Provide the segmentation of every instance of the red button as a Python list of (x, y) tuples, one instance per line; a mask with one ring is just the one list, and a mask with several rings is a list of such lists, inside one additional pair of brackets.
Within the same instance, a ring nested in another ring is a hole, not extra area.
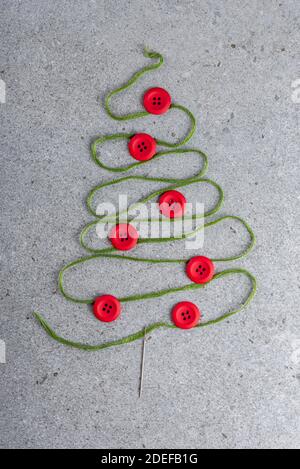
[(156, 87), (148, 90), (144, 95), (143, 101), (145, 109), (148, 113), (155, 114), (163, 114), (167, 112), (171, 105), (171, 97), (169, 93), (163, 88)]
[(197, 256), (192, 258), (191, 258), (189, 262), (187, 263), (186, 272), (189, 278), (194, 282), (198, 284), (203, 284), (211, 281), (214, 275), (215, 268), (213, 263), (209, 258), (202, 256)]
[(186, 204), (186, 200), (183, 194), (177, 191), (174, 190), (163, 193), (160, 197), (159, 200), (159, 205), (161, 213), (165, 216), (169, 218), (173, 218), (182, 216), (185, 212)]
[(130, 140), (128, 144), (128, 148), (131, 156), (137, 160), (142, 161), (146, 161), (150, 159), (155, 155), (156, 151), (156, 142), (153, 137), (145, 133), (140, 133), (133, 136)]
[(93, 310), (95, 315), (98, 320), (106, 322), (111, 322), (115, 320), (119, 317), (121, 310), (121, 305), (118, 299), (111, 295), (104, 295), (97, 298), (96, 299), (93, 305)]
[(119, 224), (114, 227), (109, 235), (109, 238), (114, 247), (119, 250), (125, 251), (133, 249), (136, 245), (138, 241), (139, 235), (136, 229), (132, 225), (128, 224)]
[(201, 313), (197, 306), (193, 303), (184, 301), (179, 303), (175, 305), (172, 311), (172, 319), (175, 325), (180, 328), (185, 329), (189, 329), (195, 327), (199, 322), (201, 318)]

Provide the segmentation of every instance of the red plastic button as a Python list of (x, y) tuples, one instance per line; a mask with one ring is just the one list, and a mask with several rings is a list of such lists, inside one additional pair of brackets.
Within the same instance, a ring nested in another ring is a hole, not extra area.
[(146, 161), (150, 159), (155, 155), (156, 151), (156, 142), (153, 137), (145, 133), (140, 133), (133, 136), (130, 140), (128, 144), (128, 148), (131, 156), (137, 160), (142, 161)]
[(121, 312), (121, 305), (118, 299), (111, 295), (104, 295), (97, 298), (96, 299), (93, 305), (93, 310), (95, 315), (98, 320), (106, 322), (111, 322), (117, 319)]
[(110, 233), (109, 238), (112, 244), (116, 249), (120, 250), (125, 251), (133, 249), (136, 245), (138, 241), (139, 235), (136, 229), (132, 225), (128, 224), (119, 224), (114, 227)]
[(175, 305), (172, 311), (172, 319), (175, 325), (180, 328), (185, 329), (189, 329), (195, 327), (199, 322), (201, 318), (201, 313), (197, 306), (193, 303), (184, 301), (179, 303)]
[(159, 205), (161, 213), (165, 216), (169, 218), (173, 218), (182, 216), (185, 212), (186, 204), (186, 200), (183, 194), (175, 190), (171, 190), (164, 193), (160, 196), (159, 201)]
[(209, 258), (202, 256), (197, 256), (192, 258), (191, 258), (189, 262), (187, 263), (186, 272), (189, 278), (194, 282), (198, 284), (203, 284), (211, 281), (214, 275), (215, 268), (213, 263)]
[(145, 94), (143, 100), (144, 106), (147, 112), (153, 114), (163, 114), (167, 112), (171, 105), (171, 97), (169, 93), (163, 88), (156, 87), (148, 90)]

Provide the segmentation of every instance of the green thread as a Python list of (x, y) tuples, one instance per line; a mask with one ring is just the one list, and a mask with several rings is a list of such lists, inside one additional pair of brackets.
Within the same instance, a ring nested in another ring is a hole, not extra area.
[(110, 106), (110, 101), (113, 96), (118, 94), (127, 89), (137, 82), (143, 75), (159, 68), (164, 64), (164, 60), (161, 54), (144, 49), (144, 56), (151, 59), (158, 59), (158, 62), (150, 65), (146, 66), (134, 74), (129, 81), (122, 86), (112, 91), (106, 96), (105, 101), (105, 108), (107, 113), (111, 118), (115, 120), (124, 121), (144, 117), (149, 115), (148, 112), (144, 111), (137, 112), (121, 116), (116, 114), (111, 111)]
[[(131, 170), (140, 166), (154, 161), (164, 156), (167, 156), (173, 154), (181, 154), (194, 153), (198, 154), (203, 161), (203, 166), (198, 173), (193, 177), (199, 177), (203, 176), (206, 172), (208, 168), (208, 159), (206, 154), (202, 151), (198, 149), (193, 148), (189, 149), (175, 149), (162, 152), (158, 152), (151, 160), (146, 161), (142, 161), (131, 164), (125, 167), (111, 167), (106, 165), (102, 162), (98, 156), (97, 151), (97, 147), (107, 141), (118, 140), (127, 140), (131, 138), (133, 134), (127, 134), (121, 133), (119, 134), (114, 134), (97, 138), (91, 145), (91, 154), (93, 159), (101, 168), (111, 172), (119, 173), (123, 173)], [(186, 180), (186, 179), (157, 178), (156, 178), (157, 181), (174, 183)]]
[[(144, 74), (160, 68), (164, 61), (164, 60), (161, 54), (145, 49), (144, 52), (144, 56), (151, 59), (158, 59), (158, 62), (146, 66), (134, 74), (129, 81), (122, 86), (110, 92), (105, 99), (105, 110), (112, 119), (120, 121), (125, 121), (145, 117), (151, 115), (146, 111), (138, 111), (133, 113), (122, 115), (115, 114), (110, 107), (110, 102), (112, 97), (124, 91), (136, 83)], [(196, 120), (193, 114), (188, 109), (181, 105), (177, 104), (171, 104), (170, 109), (176, 109), (180, 110), (188, 116), (191, 122), (191, 128), (186, 137), (177, 143), (173, 143), (162, 140), (156, 139), (158, 145), (160, 145), (171, 148), (175, 148), (186, 144), (192, 137), (196, 129)]]
[[(173, 190), (197, 183), (206, 183), (215, 188), (218, 192), (219, 198), (217, 203), (213, 209), (203, 215), (206, 217), (211, 216), (218, 212), (222, 205), (224, 200), (224, 193), (221, 187), (216, 183), (210, 179), (198, 178), (192, 178), (183, 180), (172, 185), (156, 191), (145, 197), (129, 208), (131, 210), (137, 207), (141, 204), (144, 204), (159, 196), (168, 190)], [(161, 182), (163, 178), (153, 178), (142, 176), (128, 176), (123, 178), (113, 180), (95, 187), (90, 193), (87, 199), (87, 205), (90, 212), (93, 216), (98, 217), (97, 213), (93, 209), (92, 204), (95, 194), (101, 189), (127, 181), (136, 180), (155, 182)], [(194, 220), (204, 217), (196, 214), (192, 216), (186, 216), (185, 219)], [(117, 213), (115, 217), (119, 218), (119, 215), (128, 213), (129, 209), (125, 211)], [(164, 221), (170, 222), (170, 220), (174, 222), (177, 219), (162, 219), (158, 221)], [(104, 216), (105, 220), (111, 218)], [(159, 220), (151, 219), (153, 221), (157, 221)], [(144, 221), (151, 221), (149, 220), (141, 220)]]
[[(114, 254), (111, 252), (104, 252), (80, 258), (64, 266), (59, 273), (59, 283), (58, 281), (59, 288), (62, 294), (66, 299), (75, 303), (84, 304), (93, 304), (95, 298), (83, 299), (74, 297), (66, 293), (64, 286), (64, 274), (72, 268), (84, 263), (101, 258), (107, 258), (118, 259), (119, 261), (140, 262), (152, 264), (169, 263), (176, 263), (178, 264), (185, 263), (188, 259), (159, 259), (143, 258), (132, 256)], [(183, 286), (178, 288), (163, 290), (159, 292), (155, 292), (127, 297), (119, 298), (120, 302), (124, 302), (142, 300), (164, 296), (168, 294), (183, 291), (187, 289), (193, 290), (194, 289), (202, 288), (207, 284), (198, 284), (192, 283), (187, 286)], [(212, 280), (219, 278), (224, 275), (224, 272), (231, 273), (240, 273), (242, 269), (228, 269), (230, 270), (223, 271), (215, 275)], [(230, 259), (225, 259), (215, 260), (213, 259), (214, 262), (232, 260)]]
[[(115, 173), (124, 173), (156, 159), (174, 154), (181, 154), (196, 153), (202, 161), (202, 166), (197, 174), (192, 177), (183, 179), (136, 176), (129, 176), (107, 182), (93, 188), (87, 199), (87, 206), (90, 213), (98, 219), (86, 225), (80, 236), (80, 243), (91, 255), (73, 261), (61, 269), (58, 282), (61, 293), (69, 301), (82, 304), (92, 304), (95, 298), (89, 299), (76, 298), (67, 293), (64, 288), (64, 274), (70, 269), (78, 265), (95, 259), (106, 258), (114, 258), (122, 261), (152, 263), (185, 263), (188, 259), (184, 258), (174, 259), (154, 259), (123, 255), (113, 248), (94, 249), (85, 244), (85, 237), (89, 231), (99, 223), (106, 223), (120, 218), (123, 214), (128, 215), (129, 208), (123, 212), (117, 213), (115, 217), (99, 216), (93, 208), (93, 201), (96, 193), (106, 187), (113, 186), (127, 181), (140, 180), (151, 182), (164, 182), (172, 185), (151, 193), (130, 207), (130, 210), (159, 196), (163, 192), (192, 184), (203, 183), (209, 184), (217, 190), (219, 197), (217, 203), (210, 211), (200, 215), (196, 214), (185, 218), (192, 220), (210, 216), (217, 213), (223, 204), (224, 196), (222, 188), (212, 180), (203, 177), (208, 169), (208, 159), (206, 154), (198, 149), (193, 148), (175, 149), (187, 143), (195, 132), (196, 122), (195, 118), (189, 110), (178, 104), (172, 104), (170, 109), (178, 109), (187, 114), (191, 122), (191, 128), (186, 137), (176, 143), (156, 139), (156, 144), (173, 149), (159, 152), (149, 161), (133, 163), (123, 167), (111, 167), (104, 164), (98, 156), (97, 151), (98, 146), (108, 141), (119, 140), (129, 140), (133, 134), (118, 133), (97, 138), (91, 145), (91, 155), (96, 164), (105, 170)], [(142, 338), (147, 334), (159, 328), (166, 328), (179, 329), (173, 323), (161, 322), (152, 324), (135, 333), (123, 338), (98, 345), (92, 345), (71, 341), (57, 335), (41, 315), (35, 312), (34, 314), (37, 320), (50, 337), (64, 345), (88, 351), (96, 351), (110, 347), (129, 343)], [(110, 109), (110, 102), (112, 97), (134, 85), (144, 74), (157, 69), (163, 64), (163, 57), (158, 53), (145, 50), (143, 55), (157, 61), (137, 71), (126, 84), (110, 92), (105, 99), (105, 108), (109, 116), (115, 120), (124, 121), (149, 116), (148, 112), (142, 111), (124, 115), (117, 115)], [(249, 244), (240, 254), (225, 258), (219, 258), (211, 259), (215, 262), (226, 262), (238, 260), (248, 255), (255, 245), (255, 236), (249, 224), (240, 217), (228, 215), (204, 224), (193, 231), (185, 234), (178, 238), (139, 239), (139, 244), (163, 243), (185, 239), (196, 234), (197, 231), (211, 227), (225, 220), (236, 220), (244, 226), (250, 238)], [(256, 279), (251, 273), (244, 269), (229, 269), (215, 274), (211, 282), (223, 277), (234, 274), (244, 275), (251, 281), (252, 287), (246, 299), (239, 308), (197, 326), (199, 328), (217, 324), (243, 310), (252, 300), (256, 292)], [(197, 290), (203, 288), (207, 285), (192, 283), (181, 287), (119, 298), (122, 303), (158, 298), (172, 293)], [(139, 222), (149, 221), (138, 219)]]
[[(229, 216), (223, 216), (213, 221), (205, 223), (189, 233), (184, 234), (180, 237), (139, 239), (139, 245), (146, 244), (163, 243), (180, 241), (194, 236), (198, 232), (204, 229), (218, 224), (225, 220), (234, 220), (239, 222), (246, 230), (250, 238), (248, 245), (240, 254), (223, 258), (212, 258), (212, 262), (226, 262), (239, 260), (247, 256), (255, 246), (256, 240), (253, 230), (247, 222), (240, 217), (228, 215)], [(94, 249), (88, 246), (85, 242), (85, 237), (92, 228), (103, 221), (96, 220), (88, 224), (82, 231), (80, 235), (80, 243), (83, 248), (89, 252), (101, 255), (113, 253), (118, 253), (119, 251), (112, 247), (99, 249)], [(154, 259), (148, 258), (147, 261), (157, 263), (175, 263), (186, 262), (189, 258), (171, 259)], [(143, 262), (146, 258), (134, 258)], [(118, 257), (124, 257), (121, 253), (115, 256)], [(110, 220), (111, 219), (105, 219), (105, 221)], [(133, 259), (133, 256), (129, 257)]]
[[(120, 339), (99, 344), (100, 345), (92, 345), (68, 340), (58, 335), (43, 318), (38, 313), (34, 313), (36, 319), (50, 337), (64, 345), (86, 351), (97, 351), (114, 346), (123, 345), (143, 338), (145, 334), (149, 334), (155, 330), (161, 328), (179, 329), (171, 323), (163, 322), (154, 323), (137, 332)], [(226, 271), (221, 272), (214, 277), (214, 279), (220, 278), (235, 273), (244, 275), (252, 282), (252, 288), (246, 299), (243, 303), (240, 308), (226, 313), (215, 319), (197, 324), (196, 329), (218, 324), (243, 310), (252, 300), (256, 292), (257, 286), (255, 277), (246, 270), (242, 269), (231, 269)], [(203, 288), (203, 285), (191, 284), (183, 288), (170, 291), (156, 292), (153, 296), (145, 295), (143, 297), (154, 298), (177, 291), (181, 291), (194, 290), (199, 288)], [(127, 297), (127, 299), (121, 299), (121, 301), (137, 301), (141, 299), (136, 296), (132, 297)]]

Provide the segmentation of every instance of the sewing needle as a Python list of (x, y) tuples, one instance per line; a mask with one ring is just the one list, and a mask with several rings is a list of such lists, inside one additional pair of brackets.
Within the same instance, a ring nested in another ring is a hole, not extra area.
[(139, 396), (139, 398), (141, 398), (143, 387), (144, 370), (145, 356), (145, 352), (146, 334), (146, 327), (144, 330), (143, 344), (142, 353), (141, 367), (140, 378)]

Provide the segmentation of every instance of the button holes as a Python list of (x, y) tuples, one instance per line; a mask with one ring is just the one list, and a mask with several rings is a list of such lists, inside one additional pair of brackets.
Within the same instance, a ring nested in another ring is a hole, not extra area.
[(140, 146), (142, 145), (138, 144), (138, 148), (142, 147)]
[(191, 316), (189, 314), (188, 319), (191, 319)]

